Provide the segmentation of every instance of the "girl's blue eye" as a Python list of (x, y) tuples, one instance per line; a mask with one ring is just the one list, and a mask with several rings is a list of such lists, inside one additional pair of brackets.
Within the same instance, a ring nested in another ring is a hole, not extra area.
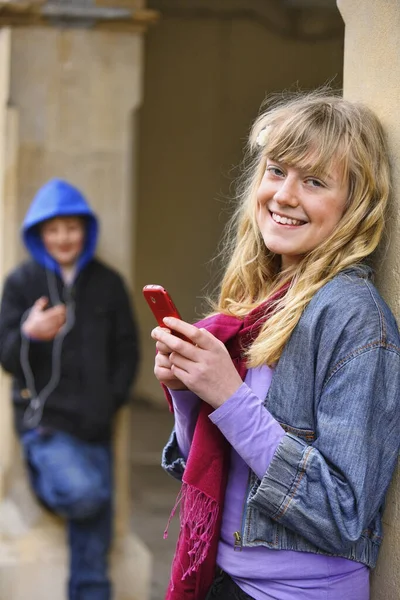
[(271, 165), (267, 167), (267, 171), (274, 175), (278, 176), (282, 176), (283, 174), (282, 170), (279, 168)]
[(311, 183), (312, 187), (324, 187), (323, 183), (321, 181), (312, 178), (307, 181), (310, 183)]

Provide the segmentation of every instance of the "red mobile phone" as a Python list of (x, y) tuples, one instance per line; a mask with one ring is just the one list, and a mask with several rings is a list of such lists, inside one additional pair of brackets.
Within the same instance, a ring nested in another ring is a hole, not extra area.
[[(162, 319), (169, 316), (181, 319), (180, 314), (166, 289), (159, 285), (144, 285), (143, 293), (146, 300), (157, 321), (158, 325), (162, 327), (166, 327)], [(173, 334), (186, 341), (192, 342), (185, 336), (175, 331), (172, 331)]]
[(156, 319), (159, 326), (166, 327), (166, 326), (163, 322), (163, 318), (169, 316), (181, 319), (180, 315), (168, 292), (160, 285), (146, 285), (143, 289), (143, 293), (146, 300)]

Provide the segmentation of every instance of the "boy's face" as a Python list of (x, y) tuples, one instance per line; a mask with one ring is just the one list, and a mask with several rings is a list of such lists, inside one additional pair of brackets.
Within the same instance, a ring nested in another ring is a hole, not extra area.
[(74, 265), (79, 256), (83, 251), (85, 239), (85, 225), (83, 219), (79, 217), (72, 216), (70, 217), (57, 217), (47, 221), (42, 224), (40, 232), (43, 243), (47, 251), (58, 263), (62, 267), (68, 267)]

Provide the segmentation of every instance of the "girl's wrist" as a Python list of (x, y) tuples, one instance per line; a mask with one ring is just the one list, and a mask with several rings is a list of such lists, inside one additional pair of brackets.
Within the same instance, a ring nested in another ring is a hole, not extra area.
[(233, 395), (237, 393), (243, 383), (242, 379), (236, 386), (233, 385), (229, 387), (231, 388), (225, 390), (221, 395), (216, 397), (212, 399), (209, 403), (215, 410), (222, 406), (225, 402), (229, 400)]

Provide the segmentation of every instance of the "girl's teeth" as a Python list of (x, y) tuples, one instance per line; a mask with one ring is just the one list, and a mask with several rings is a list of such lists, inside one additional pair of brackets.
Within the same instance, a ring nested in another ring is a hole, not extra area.
[(273, 220), (277, 222), (282, 224), (293, 225), (301, 225), (303, 221), (292, 219), (278, 215), (272, 212), (272, 216)]

